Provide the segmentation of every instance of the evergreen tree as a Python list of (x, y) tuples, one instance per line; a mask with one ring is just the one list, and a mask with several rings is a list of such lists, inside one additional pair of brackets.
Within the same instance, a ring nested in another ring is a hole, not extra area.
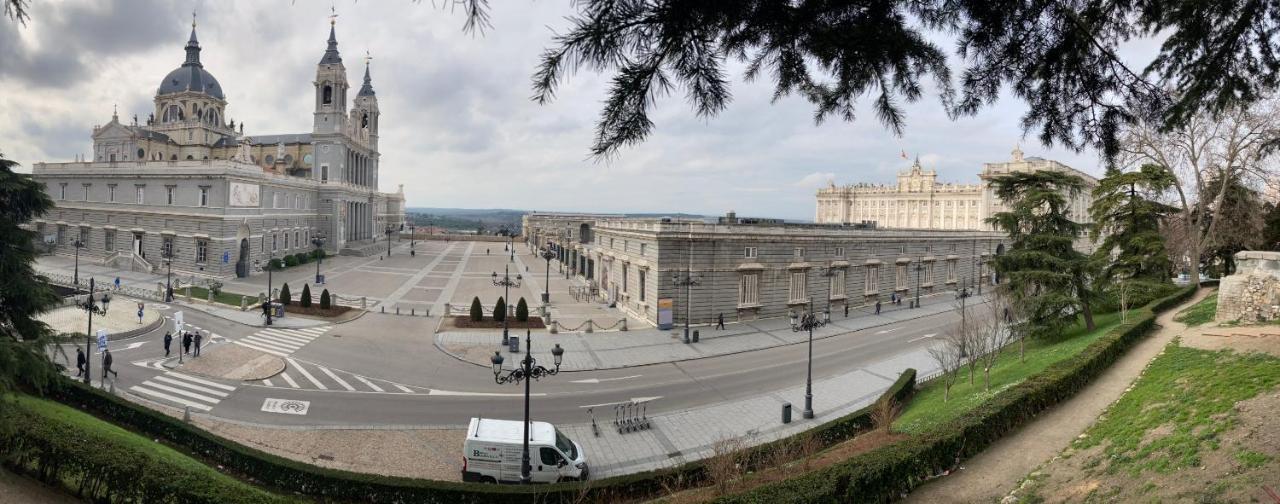
[[(52, 334), (46, 324), (36, 319), (37, 315), (54, 307), (59, 301), (57, 296), (33, 267), (37, 254), (36, 245), (41, 239), (36, 232), (20, 227), (47, 212), (53, 205), (40, 184), (29, 175), (15, 173), (16, 162), (6, 159), (0, 153), (0, 394), (4, 394), (21, 384), (41, 391), (56, 375), (56, 371), (44, 352), (45, 345), (51, 342)], [(0, 400), (0, 409), (5, 401)]]
[[(1264, 245), (1265, 216), (1260, 196), (1256, 191), (1244, 185), (1238, 175), (1226, 177), (1226, 187), (1222, 194), (1222, 200), (1217, 212), (1200, 221), (1201, 226), (1206, 229), (1216, 221), (1213, 231), (1203, 251), (1204, 257), (1200, 258), (1213, 278), (1220, 278), (1235, 272), (1234, 254), (1240, 251), (1254, 249)], [(1207, 187), (1214, 188), (1215, 194), (1222, 186), (1224, 177), (1218, 172), (1206, 182)]]
[(284, 283), (281, 288), (279, 294), (279, 302), (283, 305), (287, 306), (291, 304), (291, 296), (288, 284)]
[(526, 322), (529, 316), (527, 303), (525, 299), (521, 297), (518, 302), (515, 312), (515, 317), (518, 322)]
[(495, 322), (502, 322), (505, 318), (507, 309), (506, 304), (504, 298), (499, 297), (494, 307), (494, 313), (493, 317)]
[(1083, 315), (1087, 328), (1091, 330), (1095, 328), (1090, 303), (1091, 293), (1087, 275), (1089, 258), (1072, 246), (1086, 226), (1071, 220), (1068, 209), (1069, 201), (1083, 189), (1083, 181), (1078, 176), (1056, 171), (1016, 172), (992, 178), (992, 185), (1007, 209), (986, 220), (1009, 235), (1011, 243), (1009, 250), (993, 259), (993, 266), (1009, 283), (1013, 301), (1022, 305), (1034, 335), (1054, 335), (1073, 322), (1077, 315)]
[(1265, 215), (1263, 237), (1263, 249), (1273, 251), (1280, 251), (1280, 204), (1276, 204), (1268, 201), (1264, 206)]
[(319, 306), (323, 310), (327, 310), (331, 309), (331, 297), (329, 292), (326, 287), (322, 292), (320, 296)]
[(301, 294), (300, 299), (300, 306), (304, 308), (310, 308), (312, 305), (312, 298), (311, 293), (309, 288), (309, 284), (304, 284), (304, 288)]
[(1170, 215), (1177, 212), (1176, 208), (1156, 201), (1155, 197), (1172, 186), (1174, 175), (1163, 167), (1156, 165), (1145, 165), (1139, 171), (1123, 172), (1111, 167), (1093, 192), (1094, 201), (1089, 209), (1093, 223), (1089, 237), (1095, 242), (1101, 241), (1094, 254), (1093, 260), (1099, 267), (1100, 277), (1111, 281), (1140, 280), (1164, 283), (1170, 278), (1172, 263), (1166, 250), (1162, 227)]
[(469, 312), (470, 318), (473, 322), (480, 322), (483, 318), (483, 309), (480, 301), (478, 297), (473, 297)]

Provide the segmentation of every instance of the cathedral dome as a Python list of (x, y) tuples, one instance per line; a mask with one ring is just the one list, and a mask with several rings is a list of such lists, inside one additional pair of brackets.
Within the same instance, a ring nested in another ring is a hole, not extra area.
[(197, 40), (194, 24), (191, 36), (185, 48), (186, 54), (186, 59), (182, 65), (165, 76), (158, 88), (157, 95), (188, 91), (203, 93), (220, 100), (224, 100), (225, 96), (216, 78), (202, 67), (199, 57), (200, 47)]

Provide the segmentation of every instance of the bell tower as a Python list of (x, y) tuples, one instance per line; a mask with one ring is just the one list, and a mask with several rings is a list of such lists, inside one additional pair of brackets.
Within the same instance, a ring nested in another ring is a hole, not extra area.
[(345, 130), (345, 121), (347, 101), (346, 95), (348, 87), (346, 72), (340, 55), (338, 51), (335, 33), (335, 22), (331, 17), (331, 27), (326, 50), (317, 66), (315, 82), (315, 105), (313, 134), (339, 134)]
[(379, 115), (378, 101), (371, 83), (370, 70), (371, 56), (366, 56), (365, 60), (366, 66), (362, 85), (358, 92), (350, 119), (355, 137), (364, 143), (375, 153), (378, 149), (378, 137)]

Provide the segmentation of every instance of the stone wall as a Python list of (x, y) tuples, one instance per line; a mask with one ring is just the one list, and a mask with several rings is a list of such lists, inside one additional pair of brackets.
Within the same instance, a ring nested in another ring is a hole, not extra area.
[(1235, 274), (1223, 278), (1220, 283), (1216, 318), (1218, 322), (1237, 321), (1246, 323), (1265, 322), (1280, 319), (1280, 252), (1242, 251), (1235, 255), (1237, 267)]

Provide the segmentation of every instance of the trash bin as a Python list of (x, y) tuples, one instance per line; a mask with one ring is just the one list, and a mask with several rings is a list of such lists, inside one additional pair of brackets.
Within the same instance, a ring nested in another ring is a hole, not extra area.
[(788, 402), (784, 402), (782, 405), (782, 423), (787, 424), (791, 423), (792, 411), (792, 405)]
[(508, 344), (509, 352), (514, 354), (515, 353), (519, 353), (519, 345), (520, 341), (518, 337), (510, 337), (508, 340)]
[(284, 304), (275, 304), (275, 312), (276, 310), (275, 317), (278, 318), (284, 318), (285, 314)]
[(695, 343), (699, 341), (699, 331), (695, 329), (692, 333), (691, 341)]

